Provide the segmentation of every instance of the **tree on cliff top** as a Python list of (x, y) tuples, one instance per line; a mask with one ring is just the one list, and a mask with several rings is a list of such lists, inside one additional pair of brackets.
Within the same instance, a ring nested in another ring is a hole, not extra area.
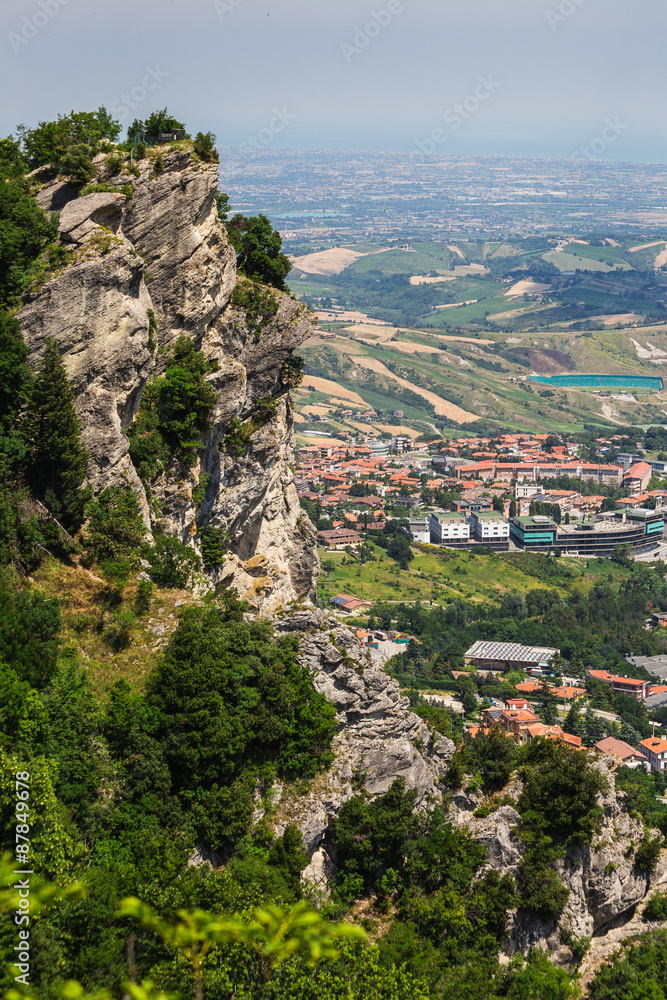
[(35, 494), (69, 531), (78, 530), (83, 520), (84, 510), (90, 491), (82, 488), (87, 473), (89, 456), (81, 441), (81, 425), (74, 406), (74, 395), (56, 341), (49, 338), (36, 374), (28, 411), (22, 427), (28, 454), (27, 475)]
[(68, 115), (59, 115), (56, 121), (40, 122), (33, 130), (22, 125), (17, 128), (20, 143), (30, 169), (49, 164), (63, 173), (72, 174), (71, 165), (77, 162), (78, 174), (72, 177), (75, 183), (83, 183), (93, 174), (92, 159), (99, 151), (105, 140), (115, 142), (121, 130), (120, 123), (112, 118), (104, 106), (100, 106), (95, 112), (72, 112)]
[(281, 252), (282, 242), (280, 234), (273, 229), (268, 218), (263, 215), (248, 218), (236, 213), (227, 225), (228, 239), (236, 251), (238, 269), (249, 278), (255, 281), (270, 285), (282, 291), (287, 291), (285, 279), (291, 268), (291, 264), (286, 255)]
[(170, 114), (167, 108), (150, 113), (146, 120), (135, 119), (129, 127), (127, 134), (127, 140), (131, 143), (137, 135), (143, 140), (154, 140), (161, 134), (170, 132), (175, 129), (184, 129), (185, 125)]

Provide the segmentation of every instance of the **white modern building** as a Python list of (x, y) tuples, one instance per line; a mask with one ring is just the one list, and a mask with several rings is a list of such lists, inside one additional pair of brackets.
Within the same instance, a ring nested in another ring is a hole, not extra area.
[(463, 514), (456, 512), (439, 512), (429, 514), (430, 541), (435, 544), (444, 544), (448, 545), (469, 543), (470, 537), (470, 526)]
[(469, 518), (471, 536), (483, 543), (509, 540), (509, 523), (499, 511), (472, 511)]
[(657, 772), (664, 772), (667, 761), (667, 740), (653, 736), (639, 742), (638, 750), (647, 758), (652, 771)]

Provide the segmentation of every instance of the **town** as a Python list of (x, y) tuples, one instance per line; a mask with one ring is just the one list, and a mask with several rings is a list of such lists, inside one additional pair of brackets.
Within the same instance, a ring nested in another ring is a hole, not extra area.
[[(389, 519), (402, 518), (402, 530), (415, 542), (465, 550), (484, 545), (498, 551), (524, 550), (594, 558), (609, 557), (625, 548), (638, 556), (658, 557), (663, 550), (667, 486), (648, 488), (665, 473), (666, 461), (644, 459), (641, 453), (617, 451), (622, 435), (595, 440), (602, 459), (607, 452), (616, 456), (613, 462), (592, 462), (580, 457), (581, 445), (552, 435), (503, 434), (495, 438), (467, 438), (420, 442), (399, 434), (383, 441), (372, 432), (342, 446), (324, 443), (301, 446), (294, 478), (301, 501), (318, 526), (318, 540), (324, 549), (356, 549), (364, 543), (364, 533), (383, 530)], [(564, 479), (580, 488), (557, 488), (552, 484)], [(359, 418), (375, 419), (378, 413), (370, 411)]]

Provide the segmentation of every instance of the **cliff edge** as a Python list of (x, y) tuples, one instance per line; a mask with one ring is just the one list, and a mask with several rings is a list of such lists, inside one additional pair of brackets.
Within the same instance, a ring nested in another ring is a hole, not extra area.
[[(287, 358), (312, 333), (313, 325), (307, 308), (272, 288), (273, 314), (260, 324), (242, 295), (234, 305), (231, 298), (238, 283), (235, 253), (219, 220), (215, 200), (219, 180), (217, 164), (200, 162), (185, 143), (175, 143), (138, 161), (138, 174), (110, 175), (103, 155), (96, 158), (97, 176), (83, 195), (65, 179), (43, 180), (36, 197), (43, 208), (58, 213), (59, 240), (67, 251), (67, 262), (30, 293), (18, 316), (34, 366), (50, 337), (56, 341), (74, 386), (84, 442), (90, 454), (89, 480), (96, 494), (109, 485), (130, 485), (140, 498), (147, 530), (174, 535), (200, 553), (202, 534), (213, 527), (225, 538), (226, 557), (222, 564), (204, 569), (211, 585), (234, 585), (255, 610), (269, 612), (290, 601), (315, 598), (319, 570), (314, 529), (300, 509), (291, 474), (294, 446), (292, 405), (280, 371)], [(169, 350), (182, 335), (188, 337), (218, 369), (207, 377), (217, 396), (210, 429), (202, 434), (195, 464), (174, 464), (146, 491), (131, 460), (127, 432), (137, 413), (147, 381), (163, 369)], [(244, 423), (243, 449), (226, 447), (229, 428)], [(260, 399), (264, 408), (262, 420), (253, 420)]]

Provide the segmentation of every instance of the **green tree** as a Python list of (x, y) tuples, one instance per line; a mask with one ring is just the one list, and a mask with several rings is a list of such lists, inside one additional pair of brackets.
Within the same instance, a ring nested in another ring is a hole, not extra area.
[(69, 532), (78, 529), (83, 521), (84, 509), (91, 491), (82, 488), (87, 474), (89, 457), (81, 441), (81, 425), (74, 406), (74, 394), (55, 340), (47, 339), (44, 351), (36, 373), (28, 410), (22, 428), (28, 454), (27, 473), (29, 481), (36, 495)]
[(512, 739), (508, 739), (505, 733), (498, 728), (494, 727), (487, 732), (480, 731), (474, 739), (467, 738), (464, 745), (464, 759), (467, 770), (479, 774), (486, 789), (493, 790), (500, 790), (506, 785), (515, 766), (517, 758), (517, 747)]
[(133, 123), (128, 130), (128, 138), (134, 138), (134, 134), (140, 134), (143, 140), (155, 140), (162, 133), (166, 133), (175, 129), (184, 129), (185, 125), (170, 114), (167, 108), (165, 108), (151, 113), (144, 122), (140, 122), (141, 129), (139, 133), (134, 131), (136, 122)]
[(268, 218), (261, 214), (257, 217), (245, 217), (236, 213), (227, 225), (228, 237), (237, 254), (237, 264), (240, 271), (252, 280), (270, 285), (282, 291), (286, 291), (285, 279), (291, 268), (290, 260), (281, 252), (282, 240), (279, 233), (274, 231)]
[(219, 155), (215, 147), (216, 135), (210, 131), (205, 133), (199, 132), (195, 135), (194, 144), (194, 151), (201, 160), (205, 162), (219, 162)]
[(229, 214), (231, 210), (230, 200), (228, 195), (217, 190), (215, 193), (215, 199), (218, 218), (224, 224), (227, 222)]
[(403, 570), (407, 570), (410, 562), (414, 558), (414, 554), (407, 536), (401, 532), (394, 534), (388, 544), (387, 551), (390, 558), (394, 559)]
[(140, 408), (129, 431), (130, 453), (142, 481), (149, 482), (165, 468), (171, 454), (178, 453), (186, 464), (192, 464), (201, 445), (200, 434), (211, 427), (210, 415), (217, 398), (214, 388), (205, 380), (207, 375), (217, 370), (217, 363), (206, 359), (189, 337), (182, 335), (176, 342), (167, 362), (164, 374), (149, 381), (144, 390)]
[[(28, 165), (23, 158), (18, 144), (10, 138), (0, 140), (0, 306), (16, 303), (20, 294), (32, 275), (32, 265), (57, 234), (57, 219), (46, 214), (37, 203), (27, 180), (24, 175)], [(3, 340), (14, 333), (6, 328), (6, 323), (16, 322), (3, 319)]]
[(88, 522), (84, 542), (87, 552), (91, 558), (101, 563), (120, 559), (130, 559), (135, 563), (146, 533), (136, 493), (129, 487), (108, 487), (86, 505), (85, 514)]
[(575, 700), (572, 704), (563, 724), (563, 728), (564, 732), (580, 737), (584, 741), (586, 737), (586, 722), (582, 715), (578, 702)]
[(26, 360), (28, 353), (18, 322), (0, 309), (0, 451), (6, 458), (9, 465), (16, 466), (25, 458), (25, 446), (17, 426), (17, 419), (21, 410), (28, 400), (32, 386), (32, 376)]
[(96, 112), (72, 112), (68, 115), (59, 115), (56, 121), (38, 123), (37, 127), (32, 129), (21, 126), (17, 129), (20, 143), (31, 168), (49, 164), (63, 173), (70, 173), (70, 165), (80, 172), (81, 180), (75, 182), (82, 182), (92, 175), (92, 157), (96, 155), (105, 140), (116, 141), (121, 130), (120, 123), (112, 118), (105, 107), (101, 106)]

